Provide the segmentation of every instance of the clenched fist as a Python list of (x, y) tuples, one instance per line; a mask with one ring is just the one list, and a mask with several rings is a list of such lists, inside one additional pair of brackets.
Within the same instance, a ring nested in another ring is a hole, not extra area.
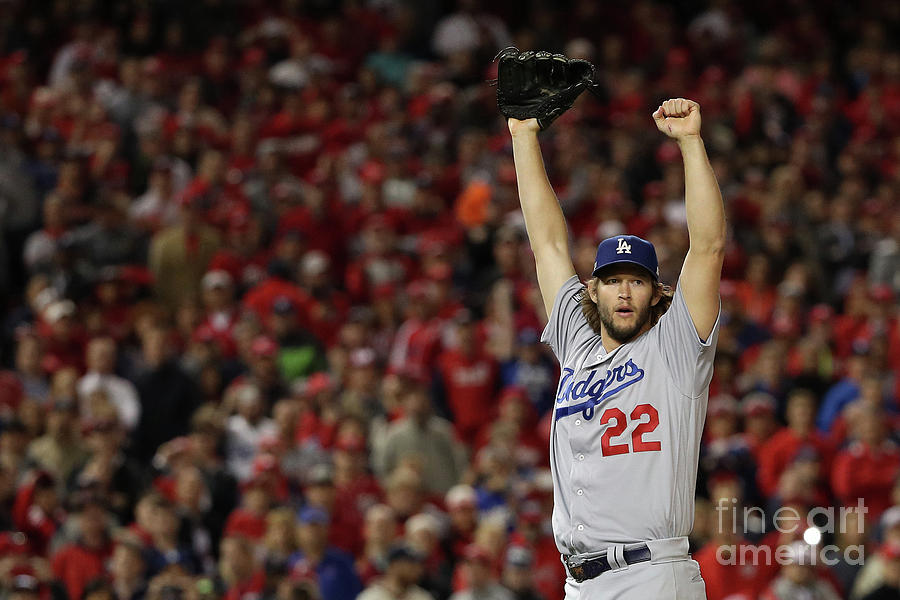
[(679, 141), (692, 136), (699, 136), (701, 125), (700, 109), (699, 104), (691, 100), (681, 98), (665, 100), (660, 107), (652, 114), (653, 118), (659, 130), (675, 140)]

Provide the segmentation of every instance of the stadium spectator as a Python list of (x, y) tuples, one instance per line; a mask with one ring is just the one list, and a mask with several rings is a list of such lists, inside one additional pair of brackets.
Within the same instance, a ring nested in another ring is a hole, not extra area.
[(494, 557), (485, 549), (474, 544), (470, 544), (463, 555), (467, 582), (464, 589), (456, 592), (451, 596), (449, 600), (473, 600), (477, 598), (484, 598), (490, 600), (511, 600), (515, 597), (510, 591), (499, 584), (493, 570)]
[(542, 596), (537, 592), (533, 579), (533, 558), (527, 549), (517, 546), (511, 546), (506, 554), (502, 577), (502, 585), (512, 592), (514, 600), (542, 600)]
[(891, 504), (890, 493), (900, 469), (900, 453), (895, 442), (887, 437), (887, 428), (883, 410), (868, 408), (863, 410), (855, 417), (852, 429), (854, 441), (836, 455), (832, 475), (832, 487), (839, 501), (846, 506), (861, 499), (868, 508), (872, 519), (877, 519)]
[(116, 375), (115, 370), (117, 351), (114, 340), (108, 337), (93, 338), (86, 347), (86, 366), (87, 372), (78, 382), (78, 395), (80, 403), (80, 415), (89, 418), (93, 416), (88, 400), (89, 396), (99, 390), (104, 392), (107, 400), (116, 408), (120, 424), (128, 431), (133, 430), (139, 422), (141, 409), (137, 391), (134, 385), (129, 381)]
[(782, 567), (780, 573), (760, 598), (767, 600), (789, 600), (802, 597), (810, 597), (819, 600), (837, 600), (840, 596), (827, 581), (817, 578), (816, 571), (811, 554), (818, 551), (802, 542), (793, 542), (790, 548), (789, 562)]
[(408, 546), (398, 544), (391, 547), (386, 556), (386, 569), (384, 575), (369, 586), (359, 595), (360, 600), (433, 600), (433, 596), (417, 585), (421, 577), (422, 571), (422, 557)]
[(299, 514), (298, 537), (299, 550), (289, 558), (290, 569), (316, 573), (320, 590), (324, 597), (340, 600), (353, 600), (362, 589), (361, 583), (354, 570), (351, 557), (342, 551), (328, 545), (327, 535), (328, 515), (322, 508), (312, 506), (301, 509)]
[(761, 490), (768, 497), (775, 493), (782, 473), (795, 455), (805, 445), (812, 447), (821, 457), (825, 470), (830, 469), (833, 452), (830, 441), (814, 429), (815, 399), (808, 390), (799, 389), (793, 392), (788, 399), (786, 409), (787, 425), (772, 435), (759, 450), (759, 468), (757, 480)]
[(73, 501), (77, 503), (73, 508), (72, 518), (76, 519), (77, 535), (76, 540), (59, 548), (51, 557), (51, 566), (56, 577), (63, 583), (70, 598), (81, 598), (86, 588), (93, 579), (101, 577), (105, 571), (105, 563), (112, 553), (112, 545), (107, 522), (109, 516), (105, 500), (90, 488), (85, 488), (73, 493)]
[(390, 425), (380, 448), (381, 455), (374, 460), (383, 480), (407, 459), (417, 463), (421, 471), (425, 488), (429, 493), (443, 494), (459, 481), (461, 473), (459, 452), (451, 430), (451, 423), (433, 414), (425, 383), (414, 376), (407, 378), (402, 396), (403, 418)]

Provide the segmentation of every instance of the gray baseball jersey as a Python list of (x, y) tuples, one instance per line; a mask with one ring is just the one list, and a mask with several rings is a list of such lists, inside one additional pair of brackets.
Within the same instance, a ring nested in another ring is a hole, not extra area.
[(541, 340), (550, 346), (560, 362), (561, 370), (551, 430), (551, 467), (554, 485), (553, 531), (558, 549), (565, 555), (601, 550), (613, 543), (628, 543), (689, 535), (693, 525), (694, 499), (700, 442), (705, 417), (719, 323), (705, 342), (700, 341), (678, 284), (670, 308), (649, 331), (607, 354), (598, 335), (587, 323), (579, 303), (584, 286), (575, 275), (560, 288)]

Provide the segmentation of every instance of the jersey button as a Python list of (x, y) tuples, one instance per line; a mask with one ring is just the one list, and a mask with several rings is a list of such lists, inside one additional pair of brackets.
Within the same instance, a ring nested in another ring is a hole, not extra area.
[(584, 490), (582, 489), (578, 489), (576, 493), (577, 493), (578, 496), (583, 496), (584, 494)]
[(580, 419), (576, 419), (575, 421), (575, 425), (578, 426), (582, 425), (581, 424), (581, 420)]
[(578, 525), (577, 527), (578, 531), (583, 531), (584, 529), (584, 525)]
[(578, 456), (578, 460), (581, 461), (585, 460), (585, 458), (584, 454), (579, 454)]

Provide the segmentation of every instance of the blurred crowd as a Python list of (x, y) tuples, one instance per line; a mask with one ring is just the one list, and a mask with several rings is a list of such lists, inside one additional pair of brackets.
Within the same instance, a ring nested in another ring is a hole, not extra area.
[[(605, 102), (584, 96), (542, 136), (548, 171), (568, 219), (576, 270), (587, 279), (598, 240), (627, 231), (655, 242), (664, 281), (675, 282), (687, 245), (679, 149), (657, 133), (649, 116), (663, 98), (684, 96), (701, 103), (704, 137), (727, 204), (730, 238), (721, 287), (722, 321), (700, 464), (696, 525), (690, 540), (712, 599), (897, 598), (900, 590), (900, 452), (897, 447), (900, 389), (900, 3), (791, 0), (599, 3), (364, 0), (95, 0), (36, 2), (8, 0), (0, 6), (0, 437), (0, 585), (11, 600), (143, 600), (560, 599), (565, 574), (549, 528), (552, 494), (548, 462), (549, 410), (554, 403), (558, 366), (540, 338), (545, 319), (518, 202), (508, 134), (496, 108), (491, 57), (504, 46), (559, 51), (597, 63), (605, 83)], [(868, 512), (823, 531), (819, 545), (803, 536), (815, 507), (857, 506), (860, 498)], [(720, 548), (791, 548), (789, 564), (729, 565)], [(864, 548), (865, 560), (805, 565), (823, 544)], [(796, 509), (803, 523), (784, 533), (772, 528), (778, 508)], [(717, 504), (735, 508), (724, 524)]]

